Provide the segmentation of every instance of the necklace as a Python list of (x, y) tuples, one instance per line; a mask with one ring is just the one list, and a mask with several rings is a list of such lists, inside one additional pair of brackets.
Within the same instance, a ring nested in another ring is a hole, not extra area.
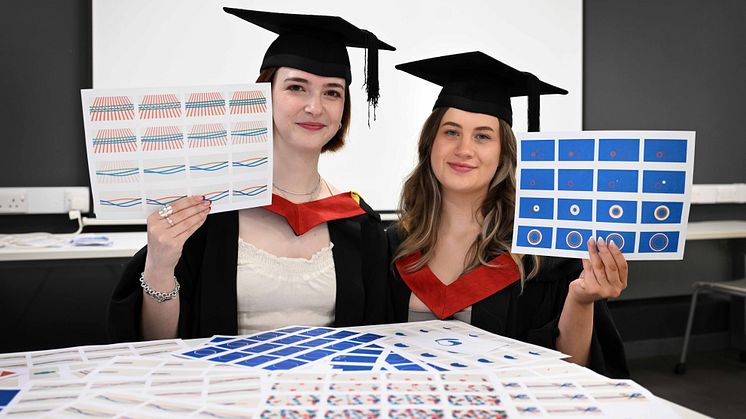
[(314, 196), (319, 191), (321, 184), (322, 177), (318, 173), (318, 180), (314, 188), (309, 192), (295, 192), (284, 189), (280, 187), (273, 182), (273, 187), (278, 190), (282, 192), (290, 195), (303, 196)]

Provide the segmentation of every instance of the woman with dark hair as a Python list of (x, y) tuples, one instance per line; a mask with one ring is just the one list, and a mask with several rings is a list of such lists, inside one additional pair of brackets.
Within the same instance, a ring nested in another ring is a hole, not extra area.
[(385, 322), (386, 318), (386, 242), (379, 216), (355, 193), (338, 191), (317, 172), (320, 153), (342, 148), (350, 121), (350, 65), (346, 46), (368, 48), (368, 102), (375, 106), (378, 100), (377, 49), (395, 50), (371, 34), (338, 17), (286, 14), (226, 8), (226, 12), (279, 34), (265, 54), (258, 82), (272, 83), (273, 124), (273, 198), (270, 206), (209, 215), (211, 203), (200, 196), (185, 198), (147, 217), (148, 243), (127, 265), (109, 306), (109, 330), (114, 341), (244, 334), (293, 324), (346, 326)]
[(511, 96), (529, 96), (529, 130), (538, 130), (538, 98), (540, 94), (567, 93), (563, 90), (542, 82), (533, 75), (516, 70), (480, 52), (474, 52), (430, 59), (399, 65), (399, 69), (443, 86), (432, 113), (423, 126), (418, 145), (418, 163), (404, 184), (400, 205), (400, 222), (387, 230), (392, 268), (390, 274), (394, 322), (455, 318), (497, 334), (559, 350), (571, 356), (569, 360), (613, 377), (628, 377), (622, 342), (608, 312), (605, 298), (619, 296), (627, 283), (627, 263), (620, 250), (612, 243), (606, 244), (602, 237), (588, 242), (589, 259), (581, 261), (568, 259), (511, 254), (516, 188), (516, 141), (512, 129)]

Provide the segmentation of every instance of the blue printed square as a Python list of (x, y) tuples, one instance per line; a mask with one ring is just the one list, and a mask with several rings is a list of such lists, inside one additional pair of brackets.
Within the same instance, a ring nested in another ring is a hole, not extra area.
[(641, 219), (643, 224), (670, 224), (681, 223), (683, 203), (679, 202), (650, 202), (644, 201), (642, 204), (642, 210)]
[(272, 361), (278, 359), (277, 357), (266, 355), (262, 355), (243, 360), (235, 363), (234, 365), (239, 365), (253, 367)]
[(633, 253), (635, 249), (636, 236), (636, 232), (624, 231), (598, 230), (596, 234), (598, 238), (602, 236), (608, 245), (613, 241), (616, 246), (620, 249), (622, 253)]
[(552, 198), (533, 198), (521, 197), (519, 204), (519, 214), (521, 218), (552, 219), (554, 214), (554, 204)]
[(554, 140), (521, 140), (521, 161), (554, 161)]
[(611, 170), (599, 169), (598, 174), (598, 183), (597, 190), (601, 192), (638, 192), (638, 170)]
[(229, 349), (236, 349), (251, 345), (258, 343), (258, 341), (254, 341), (246, 339), (243, 339), (239, 340), (227, 342), (219, 345), (218, 346)]
[(262, 368), (268, 370), (288, 370), (305, 365), (307, 362), (299, 360), (293, 359), (286, 359), (277, 363), (271, 364)]
[(367, 343), (381, 338), (384, 336), (380, 335), (371, 333), (366, 333), (366, 334), (352, 338), (351, 341), (361, 342), (362, 343)]
[(686, 162), (687, 154), (687, 140), (656, 139), (644, 139), (644, 161), (649, 162), (673, 162), (682, 163)]
[(352, 348), (352, 347), (360, 345), (360, 343), (356, 342), (342, 341), (332, 345), (326, 346), (325, 349), (328, 349), (338, 351), (346, 350)]
[(295, 327), (289, 327), (278, 330), (275, 331), (278, 333), (292, 333), (307, 329), (308, 327), (301, 326), (297, 326)]
[(640, 139), (599, 139), (599, 161), (639, 161)]
[(592, 221), (593, 216), (592, 209), (592, 200), (588, 199), (568, 199), (560, 198), (558, 201), (557, 218), (561, 220)]
[(652, 193), (684, 194), (685, 186), (686, 173), (683, 171), (663, 171), (645, 170), (643, 173), (643, 192)]
[(310, 347), (312, 347), (321, 346), (329, 343), (334, 342), (334, 340), (326, 339), (314, 339), (309, 341), (296, 344), (299, 346)]
[(393, 366), (398, 370), (403, 371), (426, 371), (426, 369), (415, 364), (399, 364), (401, 365), (397, 365)]
[(194, 358), (202, 358), (221, 353), (227, 350), (222, 348), (216, 347), (205, 347), (203, 348), (199, 348), (192, 351), (182, 353), (182, 355)]
[(353, 355), (340, 355), (335, 357), (331, 359), (331, 362), (337, 362), (358, 363), (375, 363), (379, 357), (373, 356)]
[(522, 190), (554, 190), (554, 169), (521, 169), (521, 178), (520, 185)]
[(303, 354), (297, 356), (296, 358), (305, 360), (310, 361), (314, 361), (335, 353), (332, 351), (318, 349), (313, 351)]
[(679, 232), (640, 232), (640, 241), (638, 249), (638, 252), (643, 253), (676, 253), (678, 248)]
[(271, 332), (267, 332), (254, 336), (252, 336), (249, 338), (262, 341), (269, 340), (282, 336), (286, 336), (285, 335), (284, 333)]
[(637, 201), (604, 200), (597, 200), (596, 221), (600, 222), (623, 223), (637, 223)]
[(559, 142), (559, 161), (594, 161), (595, 157), (595, 145), (593, 139), (561, 139)]
[(587, 250), (587, 242), (592, 235), (592, 230), (586, 229), (578, 229), (558, 228), (556, 239), (555, 248), (565, 250), (576, 250), (580, 251)]
[(319, 336), (334, 331), (334, 329), (326, 328), (314, 328), (301, 333), (302, 335), (313, 336)]
[(282, 347), (279, 345), (271, 343), (264, 343), (266, 344), (261, 344), (256, 346), (240, 349), (244, 352), (248, 352), (255, 353), (264, 352)]
[(232, 352), (228, 353), (222, 354), (208, 359), (211, 360), (209, 361), (224, 363), (233, 361), (247, 356), (247, 354), (235, 352)]
[(551, 227), (527, 226), (518, 226), (518, 236), (516, 242), (518, 246), (540, 248), (551, 248), (552, 242), (552, 234), (553, 232)]
[(291, 335), (284, 338), (273, 341), (273, 343), (286, 344), (291, 344), (304, 340), (308, 339), (308, 337), (306, 336)]
[(288, 346), (269, 353), (271, 355), (282, 356), (286, 356), (291, 355), (295, 353), (307, 350), (309, 348)]
[(558, 190), (581, 191), (593, 191), (593, 169), (559, 169), (558, 178)]
[(325, 338), (332, 339), (343, 339), (353, 335), (359, 334), (356, 332), (346, 330), (342, 330), (335, 333), (333, 334), (325, 337)]

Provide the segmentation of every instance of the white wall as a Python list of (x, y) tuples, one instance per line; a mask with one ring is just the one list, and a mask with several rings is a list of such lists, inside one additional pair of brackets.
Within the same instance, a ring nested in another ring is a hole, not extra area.
[[(521, 1), (499, 0), (381, 0), (374, 2), (327, 0), (313, 2), (294, 0), (207, 1), (203, 0), (93, 0), (93, 79), (95, 88), (137, 87), (254, 82), (266, 48), (276, 35), (222, 12), (223, 6), (282, 12), (339, 15), (359, 27), (371, 30), (382, 40), (396, 47), (396, 52), (379, 52), (381, 97), (376, 121), (367, 126), (367, 106), (362, 88), (364, 53), (359, 49), (350, 49), (353, 82), (351, 86), (353, 119), (347, 145), (341, 151), (322, 157), (321, 173), (341, 190), (357, 190), (376, 210), (396, 209), (401, 183), (415, 162), (417, 135), (439, 91), (439, 87), (394, 69), (394, 64), (441, 55), (480, 50), (519, 69), (532, 72), (545, 81), (571, 91), (568, 96), (547, 96), (542, 99), (541, 126), (544, 131), (580, 130), (582, 126), (582, 0), (533, 0)], [(513, 99), (515, 131), (526, 131), (526, 103), (524, 99)]]

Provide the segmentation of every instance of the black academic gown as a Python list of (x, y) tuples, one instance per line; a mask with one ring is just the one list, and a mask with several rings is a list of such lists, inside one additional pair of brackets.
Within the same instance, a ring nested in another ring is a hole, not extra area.
[[(570, 282), (577, 278), (582, 270), (582, 263), (576, 259), (555, 258), (545, 257), (543, 261), (543, 268), (538, 275), (525, 283), (522, 293), (520, 280), (496, 293), (472, 305), (471, 324), (492, 333), (556, 350), (556, 340), (559, 333), (558, 323)], [(613, 322), (605, 300), (601, 300), (594, 303), (594, 324), (591, 344), (589, 368), (605, 376), (616, 378), (628, 378), (629, 374), (621, 338)], [(402, 279), (395, 266), (390, 265), (389, 274), (389, 284), (391, 295), (391, 308), (394, 322), (404, 322), (408, 320), (409, 303), (411, 291)], [(389, 257), (392, 258), (403, 239), (400, 235), (398, 225), (393, 225), (387, 229)], [(526, 272), (530, 271), (531, 266), (525, 266)]]
[[(237, 335), (237, 295), (236, 286), (238, 243), (238, 212), (231, 211), (209, 215), (205, 223), (186, 242), (180, 259), (175, 269), (175, 275), (181, 285), (178, 336), (182, 338), (208, 337), (216, 334)], [(379, 216), (361, 199), (359, 204), (367, 213), (351, 218), (327, 222), (331, 242), (336, 278), (336, 301), (334, 326), (338, 327), (382, 323), (387, 319), (387, 267), (386, 240)], [(111, 339), (116, 342), (142, 340), (142, 334), (140, 329), (142, 300), (143, 296), (139, 278), (144, 269), (147, 247), (143, 247), (127, 264), (110, 301), (108, 312), (108, 328)]]

